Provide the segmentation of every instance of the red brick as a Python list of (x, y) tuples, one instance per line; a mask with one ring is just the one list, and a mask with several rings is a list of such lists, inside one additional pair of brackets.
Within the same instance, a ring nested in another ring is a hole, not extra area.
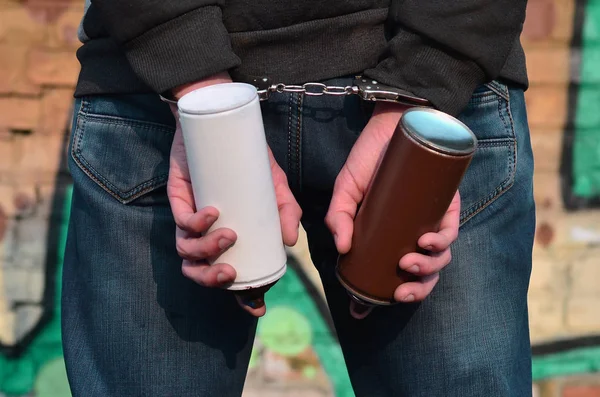
[(529, 0), (527, 10), (527, 17), (524, 26), (522, 37), (523, 44), (526, 48), (537, 43), (544, 42), (549, 42), (562, 43), (566, 45), (570, 42), (572, 36), (575, 0)]
[(40, 115), (41, 105), (40, 101), (34, 98), (5, 97), (0, 99), (0, 129), (4, 128), (20, 130), (33, 130), (38, 126)]
[(40, 90), (39, 86), (31, 83), (28, 79), (25, 72), (27, 61), (28, 46), (16, 43), (12, 44), (0, 44), (0, 77), (0, 94), (13, 94), (34, 95), (39, 94)]
[(77, 5), (71, 5), (68, 10), (65, 11), (49, 29), (48, 42), (48, 46), (55, 48), (69, 48), (74, 49), (78, 48), (81, 44), (78, 39), (77, 32), (83, 13), (83, 8), (78, 2)]
[(570, 48), (566, 46), (549, 46), (545, 48), (543, 47), (530, 48), (526, 53), (527, 67), (529, 78), (531, 84), (561, 83), (566, 84), (570, 81)]
[(552, 40), (563, 42), (569, 44), (572, 38), (573, 32), (574, 13), (575, 11), (576, 1), (574, 0), (555, 0), (556, 19), (552, 35)]
[(0, 21), (0, 40), (4, 43), (10, 42), (11, 43), (16, 41), (28, 43), (29, 45), (42, 43), (46, 37), (47, 27), (44, 23), (40, 23), (32, 18), (26, 8), (15, 2), (1, 4)]
[(558, 172), (560, 164), (560, 160), (562, 151), (562, 139), (564, 134), (562, 130), (542, 128), (531, 128), (531, 141), (535, 160), (534, 164), (536, 172)]
[(7, 178), (3, 177), (11, 170), (14, 165), (14, 157), (15, 152), (14, 147), (14, 140), (10, 134), (8, 138), (0, 140), (0, 181)]
[(60, 163), (65, 153), (65, 149), (63, 146), (63, 137), (59, 135), (38, 135), (34, 134), (29, 136), (24, 136), (18, 137), (16, 148), (18, 157), (14, 171), (14, 176), (16, 180), (20, 180), (26, 184), (39, 184), (54, 180), (59, 169)]
[(30, 53), (27, 72), (31, 82), (36, 84), (53, 86), (74, 87), (76, 82), (80, 66), (73, 51), (53, 51), (46, 49), (35, 49)]
[(564, 387), (562, 393), (562, 397), (600, 397), (600, 385), (571, 385)]
[(523, 32), (524, 37), (529, 40), (543, 40), (548, 38), (551, 34), (554, 28), (556, 16), (555, 4), (553, 0), (529, 0), (527, 7), (527, 13), (528, 17), (525, 22)]
[(538, 172), (534, 174), (534, 199), (537, 204), (541, 206), (543, 205), (554, 210), (558, 210), (562, 207), (561, 203), (562, 203), (560, 188), (560, 179), (558, 173), (552, 172)]
[(20, 2), (22, 7), (28, 12), (32, 19), (36, 20), (39, 23), (52, 24), (63, 15), (68, 8), (72, 1), (70, 0), (21, 0)]
[(69, 124), (72, 114), (71, 110), (73, 103), (73, 89), (52, 89), (45, 91), (41, 103), (41, 114), (38, 132), (45, 134), (58, 134), (62, 135), (69, 128)]
[(565, 123), (567, 112), (567, 84), (558, 84), (552, 85), (532, 86), (526, 93), (526, 100), (528, 111), (528, 117), (530, 126), (534, 128), (539, 127), (561, 129)]

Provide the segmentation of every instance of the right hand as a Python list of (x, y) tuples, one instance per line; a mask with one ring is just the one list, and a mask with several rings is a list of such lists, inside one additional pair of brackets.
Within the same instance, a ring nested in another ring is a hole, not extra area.
[[(223, 263), (209, 265), (207, 259), (217, 257), (234, 244), (237, 238), (235, 231), (227, 228), (220, 228), (207, 233), (219, 216), (218, 210), (213, 207), (207, 207), (196, 210), (190, 176), (177, 108), (172, 105), (171, 109), (175, 117), (177, 126), (171, 150), (169, 176), (167, 186), (167, 192), (176, 225), (176, 245), (178, 253), (183, 259), (182, 270), (184, 276), (203, 286), (225, 288), (236, 279), (236, 271), (231, 265)], [(296, 243), (302, 211), (289, 188), (286, 175), (277, 163), (269, 147), (268, 151), (278, 207), (284, 244), (292, 246)], [(184, 92), (174, 92), (178, 98), (184, 93), (203, 86), (230, 81), (222, 75), (217, 79), (210, 79), (194, 85), (189, 85), (184, 88)], [(266, 307), (252, 308), (238, 298), (239, 305), (252, 315), (259, 317), (265, 315)]]

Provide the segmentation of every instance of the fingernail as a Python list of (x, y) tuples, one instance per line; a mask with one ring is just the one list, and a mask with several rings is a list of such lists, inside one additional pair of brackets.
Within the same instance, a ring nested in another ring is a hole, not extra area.
[(407, 271), (411, 273), (419, 273), (420, 271), (420, 270), (419, 266), (415, 265), (411, 267), (407, 270)]
[(218, 246), (220, 249), (224, 249), (227, 248), (233, 244), (233, 241), (227, 238), (221, 238), (218, 242)]
[(217, 217), (211, 215), (207, 215), (205, 218), (205, 222), (208, 223), (214, 223), (212, 222), (216, 221)]
[(427, 245), (425, 248), (425, 250), (430, 251), (434, 248), (433, 247), (432, 245)]
[(405, 302), (411, 302), (415, 301), (415, 296), (413, 294), (409, 294), (409, 295), (403, 298), (402, 301)]
[(225, 273), (221, 272), (217, 274), (217, 281), (220, 283), (224, 283), (229, 281), (229, 278)]

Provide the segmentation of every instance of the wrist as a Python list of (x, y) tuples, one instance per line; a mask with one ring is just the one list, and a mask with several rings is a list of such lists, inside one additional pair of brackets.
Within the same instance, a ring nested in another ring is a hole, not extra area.
[(195, 82), (188, 83), (174, 88), (170, 90), (171, 96), (175, 101), (179, 100), (183, 96), (188, 93), (197, 89), (217, 84), (233, 82), (228, 72), (221, 72), (216, 74)]

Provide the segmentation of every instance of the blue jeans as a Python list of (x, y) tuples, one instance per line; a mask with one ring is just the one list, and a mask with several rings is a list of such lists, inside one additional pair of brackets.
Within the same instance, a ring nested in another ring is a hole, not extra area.
[[(320, 274), (356, 395), (360, 397), (394, 396), (521, 397), (531, 395), (531, 372), (527, 298), (535, 220), (532, 186), (533, 163), (523, 91), (497, 82), (479, 87), (460, 117), (479, 137), (479, 148), (461, 186), (462, 206), (460, 236), (452, 247), (453, 258), (430, 297), (420, 304), (403, 304), (376, 310), (364, 320), (355, 320), (348, 314), (348, 297), (334, 275), (337, 252), (323, 221), (330, 200), (334, 180), (374, 107), (355, 97), (308, 97), (298, 94), (277, 94), (262, 105), (268, 141), (305, 213), (302, 222), (308, 234), (311, 256)], [(257, 322), (238, 308), (230, 292), (199, 287), (182, 276), (174, 238), (175, 227), (165, 191), (174, 122), (167, 106), (154, 95), (93, 96), (77, 100), (69, 160), (74, 182), (72, 209), (63, 276), (63, 331), (65, 360), (74, 397), (115, 396), (239, 396), (242, 390)], [(328, 84), (346, 85), (349, 79), (335, 79)]]

